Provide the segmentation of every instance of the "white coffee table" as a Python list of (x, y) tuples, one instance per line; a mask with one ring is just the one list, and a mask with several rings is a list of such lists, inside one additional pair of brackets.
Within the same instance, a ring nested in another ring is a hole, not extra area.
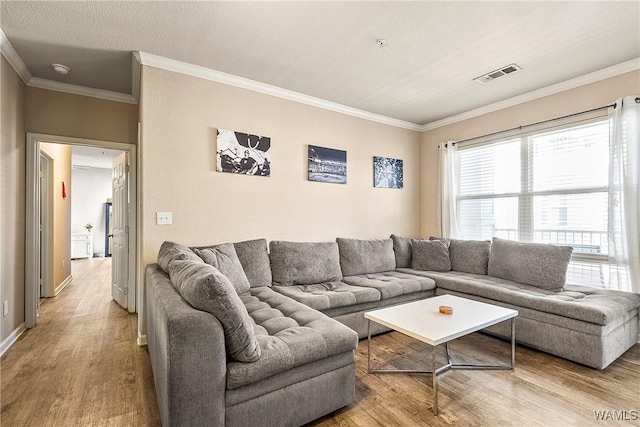
[[(487, 369), (506, 370), (515, 368), (515, 328), (514, 321), (518, 311), (475, 301), (451, 295), (440, 296), (367, 312), (363, 315), (368, 321), (368, 373), (428, 373), (432, 375), (434, 400), (433, 413), (438, 416), (438, 402), (437, 375), (450, 369)], [(371, 321), (381, 324), (432, 346), (432, 369), (427, 371), (421, 370), (371, 369)], [(496, 365), (457, 363), (452, 361), (449, 349), (449, 341), (510, 319), (511, 323), (511, 360), (509, 365)], [(447, 357), (447, 364), (436, 368), (436, 348), (441, 344), (445, 344)], [(446, 315), (439, 313), (440, 305), (451, 306), (453, 310), (453, 315)]]

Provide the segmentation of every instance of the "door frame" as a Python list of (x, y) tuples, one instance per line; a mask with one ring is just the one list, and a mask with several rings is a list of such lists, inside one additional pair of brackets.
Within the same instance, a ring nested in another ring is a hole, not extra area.
[(138, 213), (137, 170), (137, 148), (135, 144), (70, 137), (33, 133), (27, 133), (26, 168), (26, 216), (25, 267), (25, 328), (35, 327), (38, 307), (37, 289), (39, 285), (40, 269), (40, 200), (41, 192), (39, 176), (40, 166), (41, 143), (55, 143), (69, 145), (77, 145), (120, 150), (129, 152), (130, 172), (129, 193), (129, 235), (128, 306), (128, 311), (132, 313), (137, 312), (137, 307), (140, 302), (137, 294), (139, 289), (138, 258), (138, 226), (139, 222)]

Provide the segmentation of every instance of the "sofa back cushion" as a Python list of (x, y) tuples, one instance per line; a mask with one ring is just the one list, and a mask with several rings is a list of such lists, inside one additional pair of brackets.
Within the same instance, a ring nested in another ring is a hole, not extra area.
[(568, 265), (570, 260), (573, 248), (569, 246), (561, 246), (533, 243), (522, 243), (494, 237), (491, 247), (491, 253), (489, 258), (488, 275), (510, 280), (550, 290), (559, 291), (564, 287)]
[(176, 260), (171, 262), (169, 269), (170, 278), (177, 286), (182, 297), (195, 308), (210, 313), (220, 321), (224, 329), (226, 350), (230, 357), (241, 362), (255, 362), (261, 357), (261, 350), (255, 335), (254, 324), (246, 308), (229, 279), (213, 266), (205, 263), (189, 260)]
[(233, 244), (240, 262), (243, 268), (251, 287), (271, 286), (272, 282), (272, 278), (270, 262), (268, 251), (267, 242), (264, 238), (254, 240), (239, 242)]
[(491, 241), (464, 240), (450, 239), (449, 250), (451, 265), (451, 270), (474, 274), (487, 275), (491, 245)]
[(300, 284), (305, 285), (335, 281), (339, 281), (343, 276), (340, 268), (338, 246), (336, 242), (319, 242), (315, 243), (305, 242), (271, 241), (269, 245), (270, 251), (271, 269), (272, 279), (275, 284), (287, 286)]
[(214, 267), (229, 279), (238, 293), (242, 293), (247, 292), (250, 288), (250, 284), (236, 253), (233, 243), (224, 244), (202, 248), (193, 248), (193, 252), (199, 256), (206, 263)]
[(396, 270), (396, 262), (392, 239), (363, 240), (344, 238), (337, 238), (336, 241), (339, 247), (340, 263), (343, 276), (349, 276), (383, 272)]
[(440, 271), (451, 271), (451, 264), (448, 243), (443, 240), (418, 240), (414, 239), (412, 242), (412, 268), (417, 270)]
[(157, 262), (162, 270), (169, 274), (169, 265), (172, 260), (183, 260), (188, 259), (194, 261), (203, 262), (191, 249), (186, 246), (174, 242), (164, 241), (161, 246), (158, 253)]
[(413, 239), (401, 237), (391, 233), (391, 238), (393, 242), (393, 248), (395, 256), (396, 264), (396, 268), (411, 268), (412, 262), (412, 247), (411, 243)]

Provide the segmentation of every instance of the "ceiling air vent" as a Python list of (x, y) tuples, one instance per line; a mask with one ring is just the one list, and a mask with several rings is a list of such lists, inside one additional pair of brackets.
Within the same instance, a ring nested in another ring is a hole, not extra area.
[(515, 64), (511, 64), (499, 69), (491, 72), (481, 76), (474, 79), (473, 80), (479, 83), (485, 83), (489, 82), (498, 78), (521, 70), (521, 68)]

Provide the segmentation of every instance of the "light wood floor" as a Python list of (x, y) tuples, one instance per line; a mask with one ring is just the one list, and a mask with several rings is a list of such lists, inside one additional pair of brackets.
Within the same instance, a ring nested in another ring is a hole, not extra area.
[[(136, 316), (128, 314), (110, 299), (110, 259), (73, 261), (73, 282), (56, 298), (44, 300), (37, 327), (25, 333), (1, 359), (1, 426), (156, 426), (160, 424), (147, 348), (136, 346)], [(366, 374), (366, 340), (360, 342), (356, 356), (356, 402), (311, 424), (317, 426), (587, 426), (640, 425), (640, 420), (614, 421), (596, 421), (594, 410), (626, 411), (626, 418), (633, 418), (634, 410), (640, 417), (640, 345), (636, 345), (604, 371), (599, 371), (523, 347), (517, 346), (515, 371), (454, 371), (443, 374), (439, 382), (439, 417), (433, 416), (431, 378), (427, 375)], [(389, 333), (374, 337), (372, 362), (375, 366), (420, 369), (430, 364), (430, 347), (397, 333)], [(455, 341), (450, 345), (454, 358), (466, 361), (508, 360), (509, 347), (507, 343), (482, 334), (473, 334)]]
[(110, 294), (111, 259), (107, 257), (72, 261), (72, 281), (56, 298), (43, 299), (36, 327), (25, 332), (3, 356), (1, 362), (1, 426), (131, 426), (160, 425), (149, 356), (146, 347), (137, 347), (137, 316), (127, 313), (112, 300)]

